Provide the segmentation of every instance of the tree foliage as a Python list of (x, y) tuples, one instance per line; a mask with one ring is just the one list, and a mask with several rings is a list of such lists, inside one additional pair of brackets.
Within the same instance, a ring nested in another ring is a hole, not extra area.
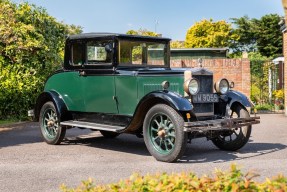
[(154, 32), (150, 31), (149, 31), (146, 29), (138, 29), (140, 30), (135, 31), (137, 30), (130, 30), (126, 32), (126, 34), (133, 35), (150, 36), (156, 37), (160, 35)]
[(184, 42), (178, 41), (171, 41), (170, 46), (172, 48), (185, 48)]
[(250, 63), (251, 81), (251, 98), (256, 104), (260, 104), (261, 105), (269, 102), (269, 89), (268, 85), (269, 73), (269, 69), (272, 69), (274, 66), (269, 60), (266, 56), (262, 56), (259, 52), (252, 52), (250, 53), (249, 54)]
[(259, 51), (261, 55), (273, 58), (277, 56), (282, 54), (283, 40), (282, 33), (278, 24), (281, 19), (280, 15), (274, 14), (269, 14), (264, 16), (259, 19), (254, 19), (256, 18), (251, 19), (247, 16), (232, 19), (235, 26), (234, 32), (240, 37), (232, 46), (235, 52), (240, 52), (245, 51), (249, 52), (254, 51)]
[(237, 34), (239, 38), (236, 40), (232, 46), (234, 52), (240, 52), (240, 53), (244, 51), (248, 52), (256, 50), (256, 38), (254, 32), (255, 29), (253, 28), (255, 27), (251, 20), (248, 16), (242, 16), (244, 17), (236, 18), (232, 18), (233, 23), (235, 26), (234, 33), (236, 33)]
[(232, 25), (223, 20), (215, 22), (212, 19), (208, 20), (204, 19), (203, 21), (197, 22), (192, 26), (188, 29), (186, 36), (185, 47), (192, 48), (209, 47), (207, 48), (218, 47), (229, 47), (232, 41), (237, 40), (238, 36), (233, 33)]
[(58, 22), (43, 9), (27, 3), (22, 3), (18, 5), (8, 0), (1, 0), (0, 5), (0, 91), (0, 119), (12, 117), (22, 118), (26, 116), (27, 110), (32, 108), (38, 94), (42, 91), (45, 79), (54, 70), (60, 67), (64, 55), (63, 51), (66, 35), (70, 34), (81, 33), (81, 28), (74, 25), (68, 25)]

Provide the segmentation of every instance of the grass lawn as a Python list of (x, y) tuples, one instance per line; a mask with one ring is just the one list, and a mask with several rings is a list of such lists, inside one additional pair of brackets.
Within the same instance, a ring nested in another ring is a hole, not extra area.
[(9, 119), (5, 120), (0, 120), (0, 125), (2, 125), (14, 123), (19, 122), (18, 120), (12, 119)]

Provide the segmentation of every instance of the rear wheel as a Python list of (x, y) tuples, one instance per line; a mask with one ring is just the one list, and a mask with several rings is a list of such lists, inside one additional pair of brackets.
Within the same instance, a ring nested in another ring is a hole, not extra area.
[[(251, 134), (251, 125), (247, 126), (245, 126), (228, 131), (220, 135), (216, 138), (211, 140), (215, 146), (216, 146), (220, 149), (224, 150), (233, 151), (237, 150), (243, 147), (248, 141)], [(235, 105), (232, 109), (231, 119), (232, 118), (239, 118), (239, 117), (243, 118), (250, 117), (250, 116), (247, 110), (240, 105)]]
[(178, 160), (183, 154), (185, 150), (187, 142), (187, 136), (183, 129), (184, 123), (182, 116), (178, 114), (179, 113), (169, 106), (164, 104), (157, 104), (150, 109), (146, 115), (143, 126), (143, 130), (144, 140), (148, 150), (158, 161), (170, 162), (174, 162)]
[(55, 145), (60, 144), (63, 139), (64, 139), (66, 131), (66, 128), (60, 126), (60, 121), (55, 107), (53, 103), (54, 102), (46, 102), (42, 107), (40, 112), (40, 116), (39, 121), (42, 135), (46, 143)]

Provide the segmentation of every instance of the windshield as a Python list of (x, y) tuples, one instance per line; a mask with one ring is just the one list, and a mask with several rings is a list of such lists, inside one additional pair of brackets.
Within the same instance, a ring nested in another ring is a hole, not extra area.
[(167, 64), (167, 44), (163, 43), (153, 42), (133, 41), (121, 40), (119, 43), (119, 64), (122, 65), (133, 65), (137, 66), (141, 65), (156, 66), (166, 66)]

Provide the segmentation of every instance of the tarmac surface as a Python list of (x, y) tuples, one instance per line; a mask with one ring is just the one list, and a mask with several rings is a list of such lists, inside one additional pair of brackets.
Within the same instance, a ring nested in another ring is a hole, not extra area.
[(107, 139), (101, 136), (99, 132), (93, 132), (89, 130), (71, 129), (67, 131), (67, 138), (61, 145), (55, 146), (44, 143), (41, 137), (38, 123), (30, 122), (7, 127), (0, 127), (0, 192), (23, 191), (60, 191), (59, 187), (63, 182), (70, 187), (78, 186), (82, 180), (93, 178), (97, 184), (104, 184), (113, 182), (117, 182), (121, 179), (125, 179), (136, 172), (141, 174), (165, 172), (193, 172), (200, 176), (204, 174), (212, 175), (216, 168), (224, 170), (228, 170), (231, 164), (235, 163), (245, 171), (251, 170), (261, 174), (255, 179), (259, 181), (264, 181), (266, 177), (271, 177), (281, 173), (287, 176), (287, 117), (282, 114), (261, 114), (261, 124), (253, 126), (251, 139), (243, 148), (235, 152), (228, 152), (217, 149), (211, 142), (204, 139), (195, 139), (189, 144), (183, 157), (179, 162), (170, 164), (156, 161), (148, 152), (145, 146), (143, 139), (140, 139), (133, 135), (128, 135), (124, 134), (114, 139)]

